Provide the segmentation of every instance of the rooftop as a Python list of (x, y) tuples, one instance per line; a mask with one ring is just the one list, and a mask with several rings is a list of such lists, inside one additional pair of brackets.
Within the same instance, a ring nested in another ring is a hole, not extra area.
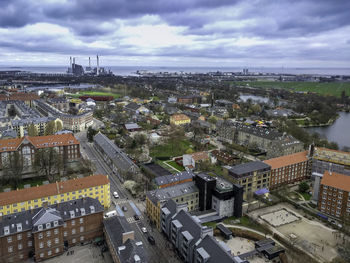
[(174, 120), (175, 121), (189, 120), (190, 118), (184, 114), (175, 114), (170, 117), (170, 118)]
[(350, 176), (337, 173), (333, 172), (329, 172), (327, 169), (322, 177), (321, 184), (324, 185), (332, 187), (345, 191), (350, 192)]
[(245, 163), (232, 167), (229, 171), (231, 172), (238, 176), (243, 175), (256, 171), (265, 169), (269, 169), (271, 168), (270, 165), (260, 161), (254, 161), (252, 162)]
[(8, 192), (4, 192), (0, 193), (0, 206), (23, 202), (26, 201), (33, 200), (45, 197), (57, 195), (74, 191), (87, 188), (108, 184), (109, 182), (108, 176), (100, 174), (101, 175), (94, 175), (76, 179), (53, 183), (45, 185), (17, 190), (15, 190)]
[(307, 154), (308, 156), (308, 151), (302, 151), (304, 152), (299, 152), (294, 154), (288, 155), (283, 156), (266, 160), (263, 162), (271, 166), (271, 169), (276, 169), (290, 165), (299, 163), (307, 161), (308, 159)]

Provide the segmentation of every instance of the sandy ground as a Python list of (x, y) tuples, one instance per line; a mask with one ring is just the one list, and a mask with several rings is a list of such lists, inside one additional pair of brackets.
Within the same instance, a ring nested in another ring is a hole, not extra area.
[[(309, 252), (322, 258), (324, 261), (329, 262), (335, 257), (337, 256), (336, 248), (337, 244), (342, 242), (342, 238), (340, 238), (338, 233), (334, 230), (328, 227), (317, 221), (312, 221), (307, 219), (297, 212), (293, 207), (285, 203), (257, 210), (250, 213), (249, 214), (257, 219), (260, 215), (262, 215), (276, 211), (281, 209), (285, 209), (289, 210), (295, 214), (296, 216), (301, 217), (301, 220), (292, 222), (284, 225), (275, 227), (271, 226), (274, 231), (278, 232), (283, 235), (287, 238), (294, 244)], [(265, 222), (261, 219), (258, 219), (260, 223), (261, 222)]]
[(260, 217), (273, 226), (276, 227), (287, 224), (291, 223), (300, 219), (300, 218), (296, 216), (288, 210), (284, 209), (283, 209), (272, 212), (260, 216)]

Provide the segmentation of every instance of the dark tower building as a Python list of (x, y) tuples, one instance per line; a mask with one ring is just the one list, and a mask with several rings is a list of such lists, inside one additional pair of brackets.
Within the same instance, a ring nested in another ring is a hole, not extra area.
[(202, 173), (195, 176), (195, 183), (199, 190), (199, 210), (201, 211), (208, 210), (212, 208), (212, 193), (214, 190), (216, 186), (216, 179), (213, 177), (203, 173)]

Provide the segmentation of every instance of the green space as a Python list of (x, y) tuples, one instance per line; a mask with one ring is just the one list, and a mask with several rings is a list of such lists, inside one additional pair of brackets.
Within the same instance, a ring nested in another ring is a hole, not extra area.
[(85, 95), (96, 96), (113, 96), (114, 98), (115, 99), (120, 97), (120, 94), (113, 93), (100, 91), (81, 91), (75, 94), (70, 94), (69, 96), (76, 98), (79, 98), (77, 97)]
[[(39, 185), (39, 186), (43, 184), (43, 181), (48, 180), (42, 177), (37, 177), (39, 178), (34, 178), (24, 179), (19, 183), (18, 188), (19, 189), (23, 189), (25, 184), (30, 184), (32, 188), (33, 187)], [(4, 189), (8, 188), (12, 188), (11, 185), (7, 184), (5, 185), (1, 185), (0, 189), (1, 193)], [(12, 190), (14, 190), (13, 188)]]
[(304, 198), (304, 199), (308, 201), (309, 200), (311, 199), (312, 195), (308, 193), (300, 193)]
[(350, 82), (341, 83), (339, 82), (322, 83), (314, 82), (284, 82), (262, 81), (253, 81), (251, 82), (233, 82), (234, 85), (241, 85), (239, 86), (246, 85), (251, 87), (262, 88), (273, 88), (286, 89), (294, 91), (303, 92), (312, 92), (317, 93), (321, 95), (328, 96), (333, 96), (340, 97), (342, 92), (345, 91), (346, 95), (350, 95)]
[(155, 146), (154, 147), (150, 149), (150, 156), (154, 158), (167, 158), (179, 156), (185, 154), (188, 149), (191, 148), (191, 143), (187, 140), (183, 140), (179, 141), (174, 141), (168, 142), (164, 144)]
[(182, 166), (181, 166), (174, 161), (166, 161), (166, 163), (178, 170), (181, 171), (185, 171), (185, 168)]

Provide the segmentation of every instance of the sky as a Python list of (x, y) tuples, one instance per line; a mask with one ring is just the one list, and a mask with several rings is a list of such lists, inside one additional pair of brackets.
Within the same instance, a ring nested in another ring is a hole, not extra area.
[(350, 0), (186, 0), (167, 1), (163, 0), (1, 0), (0, 17), (0, 66), (32, 65), (37, 66), (55, 65), (59, 66), (68, 65), (70, 56), (76, 57), (76, 63), (86, 65), (90, 55), (94, 64), (96, 54), (100, 54), (102, 66), (151, 66), (254, 67), (350, 67)]

